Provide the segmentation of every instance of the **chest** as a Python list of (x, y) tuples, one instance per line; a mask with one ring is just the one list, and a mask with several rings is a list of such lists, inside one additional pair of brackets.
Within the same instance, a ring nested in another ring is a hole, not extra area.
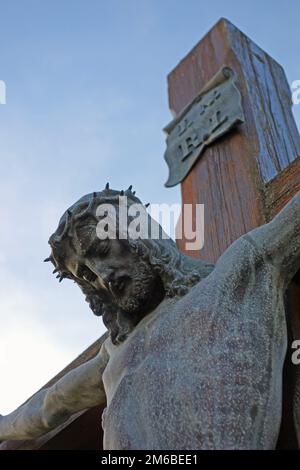
[(282, 342), (282, 335), (284, 319), (282, 296), (274, 294), (272, 276), (264, 267), (256, 270), (245, 270), (244, 275), (237, 276), (235, 270), (230, 277), (230, 269), (225, 277), (217, 272), (197, 285), (182, 299), (170, 302), (141, 322), (122, 345), (110, 347), (110, 359), (103, 376), (104, 385), (108, 396), (113, 396), (120, 382), (125, 378), (141, 375), (145, 377), (154, 371), (162, 377), (172, 369), (174, 374), (182, 365), (184, 369), (206, 370), (209, 363), (213, 366), (214, 361), (239, 361), (239, 357), (253, 355), (253, 351), (259, 351), (262, 355), (272, 340)]

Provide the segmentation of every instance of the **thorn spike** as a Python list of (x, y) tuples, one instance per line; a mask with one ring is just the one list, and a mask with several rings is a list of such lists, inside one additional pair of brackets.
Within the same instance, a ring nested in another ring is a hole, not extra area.
[(150, 203), (148, 203), (144, 205), (146, 206), (144, 207), (148, 208), (150, 205)]
[(105, 190), (109, 190), (109, 182), (107, 182), (105, 188)]
[(124, 191), (122, 189), (120, 192), (120, 196), (124, 196)]
[(131, 184), (128, 188), (128, 191), (131, 191), (133, 186)]
[(59, 270), (60, 269), (56, 268), (53, 270), (53, 274), (57, 273)]
[(61, 277), (59, 273), (56, 277), (57, 279)]
[(133, 191), (132, 194), (135, 195), (136, 193), (136, 191)]
[(64, 279), (64, 276), (60, 276), (59, 281), (59, 283), (63, 281), (62, 280)]
[(42, 261), (46, 262), (52, 262), (53, 259), (52, 256), (50, 256), (48, 257)]

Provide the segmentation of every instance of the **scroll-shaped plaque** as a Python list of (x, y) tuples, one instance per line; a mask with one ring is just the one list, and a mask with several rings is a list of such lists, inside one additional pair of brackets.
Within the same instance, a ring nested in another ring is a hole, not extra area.
[(241, 95), (235, 84), (235, 76), (233, 70), (228, 67), (223, 67), (201, 91), (197, 97), (169, 124), (163, 129), (167, 134), (167, 148), (164, 157), (169, 167), (169, 176), (165, 186), (170, 187), (174, 186), (182, 181), (187, 175), (206, 147), (218, 138), (240, 123), (244, 122), (244, 116), (241, 101)]

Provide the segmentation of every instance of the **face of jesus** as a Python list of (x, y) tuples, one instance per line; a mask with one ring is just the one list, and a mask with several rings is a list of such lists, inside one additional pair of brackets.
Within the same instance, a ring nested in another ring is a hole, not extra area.
[[(143, 315), (154, 308), (162, 299), (163, 295), (163, 290), (161, 280), (154, 272), (151, 266), (138, 255), (132, 252), (127, 241), (115, 239), (108, 239), (102, 240), (97, 237), (95, 227), (88, 224), (81, 224), (76, 233), (76, 238), (75, 249), (69, 249), (65, 261), (67, 269), (80, 281), (84, 281), (100, 293), (105, 293), (108, 302), (115, 304), (126, 312), (134, 314), (140, 313)], [(76, 250), (76, 246), (81, 248)]]

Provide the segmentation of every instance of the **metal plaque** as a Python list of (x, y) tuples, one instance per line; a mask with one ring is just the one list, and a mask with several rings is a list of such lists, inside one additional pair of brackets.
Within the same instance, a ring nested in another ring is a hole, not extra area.
[(166, 126), (164, 130), (167, 134), (167, 148), (164, 156), (169, 168), (169, 176), (165, 186), (170, 187), (174, 186), (182, 181), (187, 175), (206, 147), (231, 129), (244, 121), (244, 116), (241, 101), (241, 95), (235, 84), (235, 76), (233, 70), (228, 67), (223, 67), (201, 91), (197, 97), (170, 123)]

